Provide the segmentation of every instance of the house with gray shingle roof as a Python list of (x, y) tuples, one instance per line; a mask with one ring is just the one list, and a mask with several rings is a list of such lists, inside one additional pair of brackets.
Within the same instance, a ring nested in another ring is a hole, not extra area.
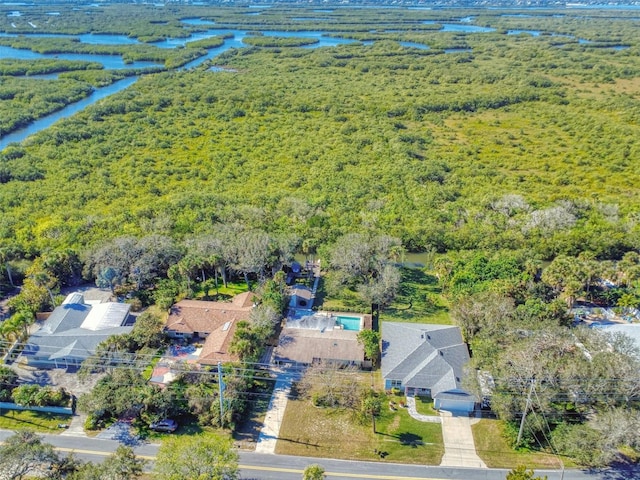
[(78, 366), (87, 358), (94, 353), (98, 345), (111, 336), (131, 332), (132, 326), (128, 325), (130, 304), (109, 302), (93, 304), (85, 303), (84, 297), (78, 293), (74, 293), (67, 296), (64, 302), (55, 309), (39, 330), (29, 337), (22, 354), (29, 365), (47, 368), (67, 368), (73, 366)]
[(469, 361), (469, 354), (458, 327), (442, 325), (418, 324), (391, 322), (383, 322), (382, 327), (382, 349), (381, 368), (386, 389), (399, 388), (407, 394), (430, 395), (434, 400), (435, 409), (471, 412), (475, 409), (476, 398), (460, 388), (465, 364)]

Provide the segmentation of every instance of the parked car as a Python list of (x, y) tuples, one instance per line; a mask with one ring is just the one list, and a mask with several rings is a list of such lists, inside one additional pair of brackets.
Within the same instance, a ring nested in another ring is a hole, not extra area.
[(179, 427), (176, 421), (172, 419), (164, 419), (157, 422), (151, 423), (150, 429), (159, 432), (165, 432), (172, 433)]

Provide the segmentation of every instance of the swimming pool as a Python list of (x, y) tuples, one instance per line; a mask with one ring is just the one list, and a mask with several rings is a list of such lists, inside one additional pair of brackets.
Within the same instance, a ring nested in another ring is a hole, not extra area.
[(342, 325), (344, 330), (357, 331), (361, 330), (361, 317), (340, 316), (336, 316), (336, 325)]

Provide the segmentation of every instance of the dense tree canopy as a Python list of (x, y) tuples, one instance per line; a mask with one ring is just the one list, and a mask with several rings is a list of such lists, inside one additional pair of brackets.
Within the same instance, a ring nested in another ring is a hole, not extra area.
[(222, 437), (200, 435), (187, 437), (173, 437), (165, 441), (160, 448), (155, 462), (154, 473), (160, 480), (175, 480), (190, 479), (213, 480), (234, 480), (238, 478), (238, 454), (232, 448), (231, 441)]
[[(552, 36), (505, 35), (502, 31), (458, 36), (426, 29), (373, 35), (373, 45), (351, 44), (331, 49), (257, 48), (230, 51), (215, 61), (233, 69), (216, 73), (205, 70), (167, 73), (145, 77), (128, 90), (43, 133), (27, 147), (9, 147), (0, 159), (0, 171), (9, 172), (0, 192), (2, 215), (0, 237), (15, 238), (23, 250), (50, 246), (85, 247), (118, 236), (156, 233), (176, 237), (209, 233), (213, 224), (241, 221), (250, 227), (272, 231), (293, 231), (309, 245), (327, 244), (345, 233), (369, 229), (399, 238), (408, 249), (531, 248), (544, 258), (590, 250), (597, 258), (616, 258), (639, 244), (633, 216), (638, 208), (633, 191), (637, 174), (630, 161), (637, 152), (633, 93), (626, 84), (638, 67), (633, 55), (569, 41), (557, 46)], [(498, 16), (477, 19), (504, 28), (541, 28), (600, 41), (608, 31), (612, 42), (633, 43), (623, 19), (609, 29), (604, 19), (597, 19), (589, 30), (576, 19), (506, 19)], [(432, 45), (432, 51), (400, 47), (397, 40), (412, 40)], [(472, 48), (472, 53), (444, 54), (435, 47), (462, 45)], [(420, 24), (414, 11), (404, 21)], [(361, 18), (375, 24), (373, 12)], [(367, 38), (364, 34), (351, 31), (350, 36)]]
[[(0, 30), (27, 33), (36, 27), (54, 33), (120, 33), (140, 41), (131, 45), (90, 45), (65, 37), (5, 36), (0, 43), (42, 52), (95, 52), (163, 63), (162, 72), (149, 71), (132, 86), (0, 154), (0, 281), (5, 291), (21, 283), (0, 333), (11, 342), (24, 336), (37, 311), (59, 304), (58, 289), (90, 279), (118, 294), (126, 290), (164, 308), (202, 287), (206, 296), (232, 276), (244, 279), (251, 290), (262, 282), (263, 302), (236, 332), (233, 349), (243, 360), (256, 360), (277, 325), (286, 302), (282, 281), (264, 282), (300, 253), (320, 255), (326, 276), (325, 292), (361, 308), (366, 304), (390, 305), (402, 287), (397, 267), (406, 251), (425, 251), (442, 293), (473, 352), (472, 367), (491, 373), (495, 380), (492, 409), (513, 426), (529, 391), (536, 395), (533, 415), (526, 419), (528, 445), (549, 434), (560, 451), (590, 465), (609, 462), (619, 446), (639, 447), (635, 406), (640, 399), (637, 354), (625, 339), (569, 327), (567, 309), (580, 299), (615, 305), (628, 312), (640, 306), (640, 241), (637, 158), (639, 154), (638, 45), (635, 19), (602, 11), (516, 16), (488, 10), (472, 11), (474, 25), (492, 28), (482, 33), (441, 32), (440, 24), (458, 18), (463, 12), (337, 8), (327, 13), (304, 9), (306, 17), (277, 6), (248, 16), (245, 8), (134, 5), (126, 17), (114, 6), (61, 8), (61, 15), (48, 15), (45, 6), (24, 7), (24, 17), (4, 15), (15, 7), (0, 5)], [(256, 379), (225, 372), (227, 408), (220, 418), (216, 382), (184, 373), (164, 391), (150, 386), (136, 370), (114, 369), (120, 361), (137, 362), (136, 349), (161, 347), (158, 318), (144, 317), (132, 335), (109, 339), (97, 352), (106, 376), (80, 402), (95, 427), (129, 412), (144, 422), (172, 413), (197, 417), (201, 423), (231, 425), (240, 418)], [(0, 132), (12, 129), (122, 76), (85, 63), (0, 61)], [(182, 72), (174, 68), (220, 44), (221, 38), (205, 38), (179, 49), (163, 50), (148, 42), (207, 30), (192, 17), (215, 22), (217, 27), (250, 29), (244, 49), (233, 49), (196, 69)], [(333, 48), (297, 48), (313, 39), (263, 35), (265, 29), (308, 31), (321, 29), (355, 41)], [(322, 367), (322, 375), (341, 388), (309, 392), (319, 403), (332, 405), (353, 386), (335, 371)], [(15, 77), (42, 71), (62, 72), (56, 81)], [(362, 406), (359, 396), (346, 396), (350, 409)], [(373, 360), (377, 338), (364, 339)], [(537, 36), (510, 30), (536, 30)]]
[(41, 437), (29, 430), (21, 430), (8, 438), (0, 448), (0, 472), (1, 478), (9, 480), (20, 480), (35, 475), (39, 475), (41, 472), (50, 470), (59, 462), (59, 458), (54, 450), (52, 445), (43, 442)]

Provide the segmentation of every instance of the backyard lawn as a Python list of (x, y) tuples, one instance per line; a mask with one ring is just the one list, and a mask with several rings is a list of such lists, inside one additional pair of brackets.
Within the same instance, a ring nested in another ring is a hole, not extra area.
[(57, 427), (60, 424), (69, 424), (71, 421), (71, 415), (63, 415), (40, 412), (11, 410), (0, 409), (0, 429), (14, 430), (23, 429), (29, 429), (38, 432), (53, 434), (60, 433), (65, 430)]
[(376, 433), (374, 434), (371, 424), (361, 425), (350, 410), (315, 408), (309, 400), (295, 400), (288, 401), (275, 453), (282, 454), (362, 460), (370, 460), (438, 465), (444, 452), (440, 423), (422, 423), (411, 418), (405, 408), (390, 409), (388, 400), (383, 401), (382, 415), (376, 420)]
[(381, 321), (407, 322), (451, 325), (448, 303), (443, 296), (436, 277), (427, 273), (423, 269), (415, 268), (401, 268), (401, 284), (397, 295), (393, 303), (381, 313)]
[(210, 278), (203, 282), (196, 285), (193, 296), (194, 299), (211, 301), (223, 301), (228, 300), (239, 294), (247, 291), (247, 286), (244, 281), (232, 282), (228, 282), (227, 287), (224, 286), (221, 278), (218, 279), (218, 288), (215, 287), (215, 279)]
[[(387, 321), (452, 325), (448, 304), (441, 291), (436, 277), (425, 273), (423, 269), (413, 268), (401, 268), (401, 283), (394, 302), (380, 313), (380, 321)], [(325, 291), (324, 278), (320, 283), (319, 289), (317, 293), (315, 305), (321, 310), (369, 313), (370, 307), (363, 304), (357, 293), (345, 290), (339, 298), (328, 296)]]

